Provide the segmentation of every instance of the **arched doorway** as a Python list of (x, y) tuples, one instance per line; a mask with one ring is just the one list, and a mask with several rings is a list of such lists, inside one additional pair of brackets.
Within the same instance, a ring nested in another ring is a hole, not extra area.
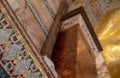
[(99, 39), (102, 45), (104, 50), (103, 49), (102, 55), (103, 55), (107, 66), (109, 71), (112, 78), (120, 78), (120, 9), (113, 9), (115, 10), (111, 10), (106, 13), (102, 18), (99, 23), (98, 27), (96, 28), (96, 32)]

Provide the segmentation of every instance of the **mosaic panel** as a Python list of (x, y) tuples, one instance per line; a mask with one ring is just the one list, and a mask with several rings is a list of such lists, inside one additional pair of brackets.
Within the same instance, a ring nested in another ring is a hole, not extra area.
[(42, 68), (38, 67), (39, 64), (34, 57), (32, 53), (32, 51), (28, 46), (26, 42), (24, 40), (22, 36), (23, 35), (19, 33), (21, 32), (17, 29), (15, 22), (14, 24), (13, 20), (17, 21), (15, 20), (17, 19), (11, 19), (9, 16), (8, 12), (6, 10), (4, 3), (4, 1), (0, 1), (0, 78), (41, 78), (45, 77), (46, 78), (45, 73), (43, 73)]

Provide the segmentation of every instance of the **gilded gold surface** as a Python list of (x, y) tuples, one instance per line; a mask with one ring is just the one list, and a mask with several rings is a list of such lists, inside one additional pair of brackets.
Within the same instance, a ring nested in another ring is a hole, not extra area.
[(101, 43), (104, 49), (102, 53), (102, 54), (104, 57), (109, 71), (111, 76), (113, 77), (111, 78), (120, 78), (120, 9), (115, 9), (117, 10), (113, 10), (106, 13), (101, 20), (98, 27), (97, 26), (96, 32)]

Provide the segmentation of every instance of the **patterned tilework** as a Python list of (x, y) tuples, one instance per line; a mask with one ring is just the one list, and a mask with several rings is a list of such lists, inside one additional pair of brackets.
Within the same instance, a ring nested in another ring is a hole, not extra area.
[(16, 28), (14, 23), (13, 25), (13, 21), (10, 18), (6, 11), (1, 2), (0, 3), (0, 78), (41, 78), (45, 77), (43, 73), (43, 71), (42, 73), (38, 67), (39, 64), (36, 63), (33, 58), (31, 52), (32, 54), (31, 50), (28, 50), (27, 46), (28, 46), (24, 41), (20, 39), (21, 35), (17, 29)]
[[(0, 44), (6, 43), (8, 41), (10, 34), (12, 30), (10, 29), (0, 29)], [(2, 26), (1, 25), (1, 27), (2, 27)]]
[(22, 50), (22, 45), (21, 44), (15, 45), (17, 44), (13, 44), (11, 45), (7, 45), (4, 51), (4, 53), (2, 59), (3, 60), (14, 60), (18, 58), (21, 48)]

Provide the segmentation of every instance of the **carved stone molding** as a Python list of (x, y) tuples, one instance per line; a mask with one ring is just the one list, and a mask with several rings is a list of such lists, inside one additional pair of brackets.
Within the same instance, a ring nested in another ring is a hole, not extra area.
[(97, 48), (95, 43), (91, 35), (89, 30), (86, 25), (86, 24), (83, 19), (81, 15), (79, 14), (67, 20), (63, 21), (61, 28), (60, 32), (61, 31), (63, 31), (71, 27), (76, 25), (77, 23), (79, 25), (82, 30), (83, 33), (87, 41), (87, 42), (89, 45), (94, 55), (97, 55), (98, 51), (99, 52), (98, 48)]
[(79, 25), (87, 42), (89, 46), (93, 53), (93, 55), (97, 56), (95, 55), (99, 54), (97, 53), (102, 50), (102, 48), (99, 42), (93, 29), (85, 13), (83, 8), (79, 8), (65, 15), (63, 19), (62, 25), (60, 31), (63, 31), (71, 27), (76, 25), (77, 23)]
[(62, 22), (61, 30), (59, 31), (62, 31), (67, 29), (79, 23), (79, 15), (77, 15), (69, 19)]

